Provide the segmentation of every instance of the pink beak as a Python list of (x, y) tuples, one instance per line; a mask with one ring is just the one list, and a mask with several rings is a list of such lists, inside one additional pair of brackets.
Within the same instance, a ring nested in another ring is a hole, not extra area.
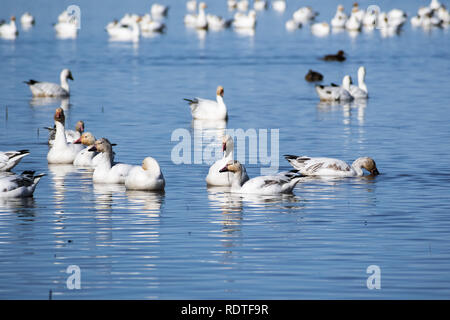
[(224, 172), (228, 172), (228, 169), (226, 165), (225, 167), (224, 167), (218, 171), (221, 173)]
[(80, 144), (81, 142), (81, 136), (80, 138), (73, 142), (73, 144)]
[(226, 145), (225, 141), (222, 145), (222, 150), (224, 153), (226, 149)]

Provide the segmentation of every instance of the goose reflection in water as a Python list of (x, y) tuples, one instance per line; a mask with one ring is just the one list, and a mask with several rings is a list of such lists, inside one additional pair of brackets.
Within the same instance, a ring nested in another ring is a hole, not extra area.
[(164, 192), (145, 191), (131, 190), (127, 190), (126, 195), (131, 209), (150, 214), (150, 216), (158, 217), (161, 213), (161, 209), (164, 202), (165, 196)]
[(77, 170), (73, 165), (69, 164), (47, 164), (50, 172), (50, 178), (52, 179), (55, 192), (54, 193), (54, 199), (56, 203), (56, 208), (61, 208), (65, 197), (65, 193), (68, 192), (66, 185), (66, 178), (71, 174), (77, 171)]
[(69, 110), (70, 104), (70, 99), (67, 97), (63, 98), (53, 97), (33, 97), (29, 102), (30, 106), (35, 107), (50, 106), (54, 106), (58, 105), (65, 111)]
[(93, 183), (93, 191), (95, 198), (95, 208), (98, 210), (106, 210), (108, 211), (112, 209), (115, 201), (118, 205), (113, 208), (115, 209), (127, 209), (126, 206), (120, 206), (119, 203), (124, 203), (123, 199), (125, 198), (125, 193), (126, 189), (123, 184), (105, 184)]
[(367, 105), (367, 100), (362, 99), (360, 100), (355, 100), (350, 103), (342, 104), (338, 102), (332, 102), (322, 101), (317, 104), (317, 109), (319, 113), (320, 120), (324, 120), (323, 114), (330, 113), (338, 111), (342, 111), (343, 119), (344, 124), (348, 125), (351, 123), (352, 115), (352, 111), (355, 110), (357, 111), (357, 119), (359, 125), (363, 125), (365, 121), (365, 112)]

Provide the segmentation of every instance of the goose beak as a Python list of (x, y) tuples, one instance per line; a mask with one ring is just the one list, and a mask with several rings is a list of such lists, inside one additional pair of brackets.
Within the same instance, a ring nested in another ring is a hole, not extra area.
[(73, 142), (73, 144), (80, 144), (81, 142), (81, 136), (80, 138)]
[(222, 144), (222, 152), (225, 152), (226, 148), (226, 144), (224, 141)]
[(371, 173), (373, 175), (379, 175), (380, 174), (377, 168), (376, 168), (372, 170)]
[(74, 81), (73, 77), (71, 73), (69, 73), (68, 78), (69, 79), (73, 81)]
[(88, 151), (95, 152), (97, 152), (97, 149), (95, 145), (93, 146), (92, 147), (88, 149)]
[(228, 172), (229, 171), (226, 165), (225, 167), (224, 167), (218, 171), (221, 173), (224, 172)]

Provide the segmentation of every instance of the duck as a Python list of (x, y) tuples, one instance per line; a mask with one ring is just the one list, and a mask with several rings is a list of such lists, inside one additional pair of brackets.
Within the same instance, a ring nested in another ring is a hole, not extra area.
[(81, 145), (70, 143), (67, 142), (65, 134), (65, 117), (63, 109), (59, 107), (55, 110), (54, 119), (56, 128), (55, 139), (53, 145), (48, 152), (47, 159), (49, 164), (72, 164), (76, 156), (83, 148)]
[(163, 17), (167, 16), (169, 10), (169, 6), (167, 6), (160, 4), (156, 3), (152, 5), (150, 11), (152, 16), (155, 17)]
[(154, 158), (150, 157), (146, 157), (143, 161), (141, 166), (133, 166), (130, 170), (128, 174), (125, 179), (125, 186), (127, 190), (157, 191), (163, 191), (165, 187), (165, 180), (163, 175), (159, 164)]
[(353, 162), (351, 166), (344, 161), (338, 159), (322, 157), (313, 157), (289, 155), (284, 155), (285, 159), (296, 169), (303, 175), (308, 176), (317, 176), (340, 177), (360, 177), (364, 175), (363, 169), (367, 170), (370, 174), (375, 175), (379, 174), (375, 161), (369, 157), (360, 157)]
[(286, 8), (286, 1), (284, 0), (275, 0), (273, 1), (272, 2), (272, 8), (276, 11), (280, 12), (284, 12)]
[(193, 119), (208, 120), (227, 120), (228, 116), (226, 104), (225, 104), (223, 99), (224, 93), (224, 88), (219, 85), (216, 90), (216, 101), (205, 99), (200, 98), (188, 99), (183, 99), (189, 102)]
[[(220, 173), (219, 170), (223, 168), (230, 160), (234, 160), (234, 142), (233, 138), (229, 135), (225, 135), (222, 139), (222, 150), (224, 153), (223, 158), (216, 161), (209, 169), (208, 175), (206, 177), (206, 181), (208, 186), (231, 186), (232, 178), (232, 173)], [(242, 164), (242, 179), (244, 183), (249, 179), (245, 167)]]
[(35, 24), (35, 20), (33, 16), (28, 12), (26, 12), (21, 16), (20, 21), (23, 27), (29, 27)]
[(354, 99), (367, 99), (368, 97), (368, 91), (367, 87), (365, 83), (365, 79), (366, 71), (364, 66), (360, 66), (358, 69), (358, 86), (352, 85), (351, 83), (349, 92)]
[(16, 151), (0, 151), (0, 172), (10, 171), (13, 168), (20, 162), (22, 158), (30, 154), (29, 150), (18, 150)]
[(267, 6), (267, 1), (263, 0), (254, 0), (253, 5), (253, 9), (257, 11), (259, 11), (266, 10), (268, 5)]
[(331, 26), (334, 28), (345, 28), (345, 24), (348, 18), (346, 13), (344, 12), (344, 8), (342, 5), (338, 5), (337, 10), (335, 15), (331, 21)]
[(291, 194), (296, 184), (304, 177), (297, 173), (297, 170), (282, 172), (274, 175), (260, 176), (244, 181), (243, 172), (243, 167), (239, 161), (235, 160), (230, 160), (223, 168), (218, 171), (222, 173), (227, 172), (232, 172), (232, 179), (230, 191), (233, 193), (265, 195), (272, 195)]
[[(84, 123), (82, 120), (78, 120), (75, 126), (75, 130), (65, 130), (66, 141), (69, 143), (73, 143), (78, 139), (79, 139), (81, 135), (84, 131)], [(54, 144), (56, 131), (56, 125), (52, 128), (48, 127), (44, 127), (45, 130), (46, 128), (49, 132), (48, 144), (51, 146)]]
[(308, 73), (305, 76), (305, 80), (309, 82), (315, 82), (322, 81), (323, 79), (323, 75), (321, 73), (314, 71), (310, 69), (309, 69)]
[(15, 22), (16, 21), (16, 17), (15, 16), (11, 16), (10, 21), (9, 23), (0, 23), (0, 37), (7, 39), (15, 39), (19, 33)]
[(20, 174), (11, 174), (0, 176), (0, 198), (21, 198), (32, 197), (36, 187), (41, 178), (46, 175), (43, 173), (37, 174), (33, 171), (28, 170), (23, 172)]
[(60, 74), (60, 84), (53, 83), (49, 82), (42, 82), (31, 79), (28, 81), (24, 81), (29, 87), (32, 93), (33, 97), (70, 97), (70, 89), (68, 84), (67, 79), (74, 80), (71, 71), (68, 69), (63, 69)]
[(322, 59), (322, 60), (329, 61), (337, 61), (341, 62), (346, 60), (345, 54), (343, 50), (339, 50), (336, 54), (331, 54), (325, 55)]
[(93, 151), (88, 150), (94, 145), (96, 140), (93, 134), (89, 132), (84, 132), (78, 139), (73, 142), (75, 144), (81, 144), (86, 147), (80, 151), (76, 156), (73, 162), (73, 166), (95, 168), (100, 161), (102, 156), (100, 153)]
[(254, 29), (256, 25), (256, 12), (255, 10), (251, 10), (246, 14), (240, 13), (236, 13), (234, 16), (233, 25), (235, 28), (242, 29)]
[(113, 163), (113, 154), (112, 145), (109, 140), (105, 138), (102, 138), (95, 141), (94, 145), (87, 149), (92, 152), (98, 152), (102, 154), (94, 170), (93, 175), (93, 182), (101, 184), (124, 184), (127, 176), (133, 166), (128, 164), (120, 163)]
[(326, 22), (323, 22), (319, 23), (315, 23), (311, 25), (311, 31), (313, 35), (318, 36), (325, 36), (329, 34), (330, 32), (330, 27), (328, 23)]
[(318, 95), (321, 101), (333, 101), (346, 102), (354, 100), (349, 92), (351, 80), (350, 76), (346, 75), (343, 80), (342, 86), (338, 86), (333, 84), (330, 86), (316, 85), (315, 88)]

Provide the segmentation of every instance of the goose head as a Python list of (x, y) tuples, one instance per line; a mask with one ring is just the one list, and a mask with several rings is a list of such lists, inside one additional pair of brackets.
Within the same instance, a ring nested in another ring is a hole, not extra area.
[(234, 145), (234, 141), (232, 137), (229, 135), (225, 135), (222, 139), (222, 151), (224, 152), (229, 151), (226, 153), (228, 153), (232, 150), (233, 150)]
[(227, 172), (238, 173), (242, 172), (242, 166), (239, 161), (235, 160), (230, 160), (223, 168), (218, 171), (221, 172)]
[(223, 97), (224, 95), (224, 89), (223, 87), (219, 85), (216, 90), (216, 95), (219, 96)]
[(73, 142), (75, 144), (80, 144), (80, 143), (87, 146), (91, 146), (94, 145), (95, 141), (96, 141), (95, 138), (92, 133), (88, 132), (86, 132), (82, 134), (80, 138)]
[(13, 16), (11, 16), (10, 20), (13, 22), (17, 21), (16, 20), (16, 18), (13, 14)]
[(81, 133), (80, 134), (84, 132), (84, 122), (81, 120), (79, 120), (76, 124), (75, 128), (77, 132)]
[(378, 170), (375, 162), (372, 158), (368, 157), (361, 157), (356, 160), (355, 163), (357, 163), (360, 167), (365, 169), (373, 175), (379, 175), (379, 171)]
[(107, 153), (112, 154), (112, 146), (116, 144), (111, 144), (108, 139), (104, 138), (102, 138), (97, 140), (96, 140), (92, 147), (87, 151), (91, 151)]
[(206, 9), (207, 8), (207, 4), (205, 2), (201, 2), (199, 5), (199, 8), (202, 9)]
[(54, 119), (54, 121), (57, 122), (61, 123), (63, 126), (65, 123), (65, 119), (64, 110), (60, 107), (55, 110)]
[(344, 12), (344, 8), (343, 5), (339, 4), (337, 8), (337, 11), (340, 12)]
[(69, 79), (73, 81), (74, 80), (71, 72), (69, 69), (63, 69), (61, 72), (60, 76), (61, 80), (65, 79), (63, 80)]

